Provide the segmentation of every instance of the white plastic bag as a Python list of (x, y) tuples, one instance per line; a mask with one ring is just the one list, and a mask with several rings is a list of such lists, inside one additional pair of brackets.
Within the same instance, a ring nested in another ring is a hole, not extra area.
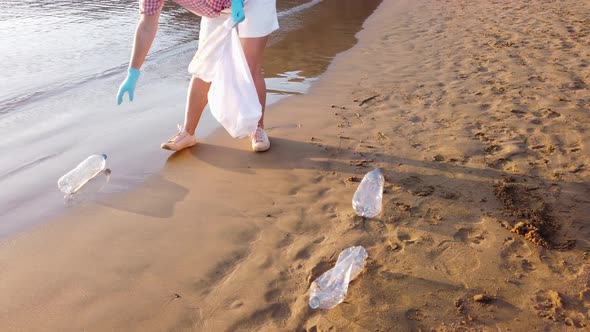
[(208, 95), (209, 105), (213, 116), (228, 132), (234, 139), (247, 136), (256, 130), (262, 111), (255, 86), (236, 31), (232, 18), (228, 18), (225, 22), (216, 29), (202, 45), (193, 58), (188, 69), (191, 74), (207, 82), (212, 82)]

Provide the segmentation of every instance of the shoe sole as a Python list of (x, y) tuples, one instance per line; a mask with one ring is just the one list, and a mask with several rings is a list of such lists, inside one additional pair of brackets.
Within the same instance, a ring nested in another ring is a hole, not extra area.
[(195, 143), (182, 148), (182, 149), (175, 150), (166, 145), (161, 145), (161, 149), (170, 151), (174, 151), (177, 152), (187, 148), (189, 148), (196, 145), (197, 144), (195, 141)]
[(261, 150), (253, 149), (254, 152), (265, 152), (271, 149), (270, 148), (269, 146), (267, 149)]

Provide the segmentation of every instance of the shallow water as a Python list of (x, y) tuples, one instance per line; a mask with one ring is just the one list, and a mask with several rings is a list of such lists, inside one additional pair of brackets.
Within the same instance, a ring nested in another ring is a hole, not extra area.
[[(82, 2), (70, 0), (38, 1), (28, 0), (22, 1), (10, 0), (0, 2), (0, 30), (2, 34), (0, 70), (2, 77), (0, 81), (0, 114), (18, 110), (27, 97), (53, 91), (58, 88), (74, 85), (79, 82), (125, 68), (130, 55), (130, 49), (137, 20), (137, 1), (109, 0), (104, 1)], [(187, 43), (194, 42), (198, 37), (200, 18), (188, 12), (172, 1), (166, 1), (160, 20), (159, 32), (151, 50), (152, 58), (158, 58), (158, 53), (175, 50)], [(307, 0), (279, 0), (278, 9), (286, 12), (308, 2)]]
[[(186, 68), (197, 46), (199, 19), (168, 0), (162, 13), (160, 28), (136, 89), (134, 102), (117, 106), (115, 102), (116, 91), (125, 74), (137, 17), (136, 1), (103, 1), (90, 3), (73, 1), (11, 1), (0, 2), (1, 55), (0, 70), (0, 130), (2, 137), (0, 146), (0, 236), (46, 218), (66, 208), (90, 201), (96, 196), (129, 189), (160, 169), (170, 153), (159, 150), (159, 144), (175, 132), (175, 123), (182, 122), (187, 84), (190, 78)], [(378, 5), (380, 0), (279, 0), (277, 4), (281, 30), (273, 35), (265, 55), (265, 74), (269, 91), (268, 103), (273, 103), (289, 95), (306, 93), (312, 82), (322, 74), (336, 54), (351, 47), (363, 22)], [(89, 154), (109, 154), (108, 166), (113, 171), (108, 182), (90, 186), (75, 199), (64, 200), (54, 182)], [(197, 131), (197, 137), (202, 140), (218, 126), (206, 111)]]

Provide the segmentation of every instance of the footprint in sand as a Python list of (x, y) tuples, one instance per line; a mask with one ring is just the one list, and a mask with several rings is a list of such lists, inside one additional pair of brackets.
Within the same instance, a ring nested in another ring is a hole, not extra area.
[(410, 234), (403, 232), (399, 232), (397, 235), (398, 240), (404, 245), (407, 244), (414, 244), (419, 238), (417, 237), (413, 238)]
[(416, 321), (420, 321), (424, 320), (427, 316), (419, 309), (412, 308), (414, 309), (410, 309), (405, 312), (404, 316), (407, 320)]
[(533, 118), (530, 122), (535, 125), (540, 125), (545, 124), (545, 120), (551, 120), (556, 119), (561, 117), (561, 113), (557, 112), (550, 108), (541, 108), (531, 113), (531, 114)]
[[(293, 278), (291, 270), (281, 270), (278, 277), (269, 281), (263, 289), (266, 306), (254, 311), (251, 315), (244, 317), (231, 326), (227, 331), (256, 331), (268, 324), (275, 324), (279, 321), (285, 321), (291, 318), (293, 314), (292, 306), (296, 301), (296, 299), (300, 296), (297, 291), (298, 287), (297, 283), (293, 283)], [(239, 299), (235, 299), (229, 307), (231, 309), (239, 309), (244, 303)]]
[(277, 301), (280, 297), (281, 296), (281, 292), (280, 289), (272, 288), (265, 292), (264, 297), (266, 302), (273, 302)]
[(545, 135), (541, 134), (533, 134), (528, 137), (527, 142), (527, 148), (531, 151), (538, 153), (542, 156), (546, 157), (554, 153), (556, 149), (554, 145), (557, 142), (555, 142)]
[(521, 238), (507, 237), (504, 242), (500, 254), (500, 258), (503, 266), (505, 266), (508, 271), (512, 272), (517, 279), (520, 279), (524, 277), (534, 270), (535, 268), (531, 261), (532, 251), (529, 247), (529, 243), (524, 242)]
[(560, 257), (550, 252), (549, 253), (541, 255), (540, 258), (541, 263), (551, 270), (553, 273), (560, 274), (563, 280), (578, 280), (587, 276), (584, 274), (588, 274), (587, 267), (579, 264), (573, 260)]
[(299, 186), (295, 186), (290, 189), (289, 188), (288, 195), (291, 196), (296, 196), (299, 192), (300, 190), (304, 188), (305, 187), (301, 185)]
[(241, 300), (237, 299), (237, 300), (230, 301), (232, 302), (228, 305), (228, 307), (230, 310), (234, 310), (239, 308), (243, 306), (244, 304), (245, 303)]
[(486, 103), (482, 104), (479, 107), (481, 111), (486, 111), (490, 109), (491, 107), (491, 105)]
[(403, 179), (400, 183), (407, 188), (412, 195), (424, 197), (429, 196), (436, 191), (434, 187), (430, 185), (426, 185), (422, 183), (422, 179), (417, 176), (412, 175), (410, 177)]
[(544, 118), (551, 119), (561, 117), (561, 113), (560, 113), (549, 108), (544, 108), (537, 111), (541, 114), (540, 116)]
[(413, 43), (409, 43), (409, 42), (404, 44), (404, 49), (407, 51), (413, 51), (415, 49), (415, 45)]
[(580, 149), (581, 151), (583, 147), (583, 143), (582, 140), (580, 140), (570, 146), (568, 149), (569, 154), (570, 153), (573, 153), (580, 152)]
[(313, 241), (309, 244), (305, 246), (296, 253), (295, 258), (297, 260), (306, 260), (310, 258), (311, 257), (311, 253), (316, 245), (320, 244), (325, 240), (325, 236), (320, 236)]
[(263, 325), (268, 322), (275, 321), (283, 321), (288, 319), (291, 317), (292, 313), (290, 306), (284, 302), (280, 302), (271, 304), (265, 308), (257, 310), (248, 317), (238, 321), (229, 328), (228, 331), (247, 331), (258, 330)]
[(528, 112), (518, 109), (513, 109), (509, 112), (519, 118), (523, 118), (527, 113)]
[(578, 294), (578, 298), (581, 302), (586, 312), (590, 314), (590, 288), (586, 287), (586, 289), (585, 289)]
[(320, 209), (324, 215), (328, 215), (327, 216), (336, 214), (337, 210), (337, 208), (335, 204), (331, 203), (329, 203), (321, 205)]
[(578, 328), (587, 327), (589, 323), (583, 312), (583, 306), (578, 299), (571, 298), (567, 298), (562, 294), (554, 290), (538, 290), (531, 299), (533, 307), (539, 316), (546, 318), (555, 322), (562, 322), (564, 325)]
[(310, 258), (311, 257), (311, 253), (312, 245), (308, 245), (298, 251), (295, 256), (295, 260), (306, 260)]
[(485, 240), (487, 235), (485, 231), (482, 231), (478, 229), (474, 229), (469, 227), (463, 227), (458, 230), (453, 236), (454, 240), (460, 242), (467, 243), (480, 244), (484, 240)]
[(293, 243), (294, 238), (291, 233), (286, 233), (284, 237), (276, 244), (276, 249), (281, 249), (286, 247)]
[(548, 121), (559, 118), (561, 117), (561, 113), (555, 111), (550, 108), (542, 108), (538, 110), (531, 113), (531, 115), (525, 117), (526, 119), (530, 119), (530, 123), (537, 126), (544, 125), (546, 121)]
[(249, 255), (249, 248), (242, 248), (228, 254), (220, 262), (216, 264), (214, 268), (207, 272), (205, 276), (195, 281), (191, 284), (193, 290), (203, 295), (207, 295), (220, 283), (222, 283), (225, 278), (234, 271), (237, 266)]
[(493, 143), (484, 149), (486, 153), (487, 165), (494, 168), (499, 169), (505, 166), (511, 162), (512, 157), (526, 153), (527, 149), (526, 145), (522, 143), (509, 143), (499, 144)]
[(274, 261), (271, 256), (267, 257), (265, 261), (258, 266), (259, 269), (264, 270), (268, 269), (272, 267), (274, 263)]

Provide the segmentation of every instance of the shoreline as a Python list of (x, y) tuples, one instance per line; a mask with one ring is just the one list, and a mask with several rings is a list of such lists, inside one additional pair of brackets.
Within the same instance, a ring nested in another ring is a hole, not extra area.
[[(138, 87), (138, 98), (133, 102), (118, 106), (111, 102), (122, 77), (113, 73), (86, 80), (80, 87), (52, 92), (47, 96), (24, 105), (8, 119), (0, 123), (0, 131), (6, 130), (5, 140), (0, 145), (8, 151), (0, 162), (0, 184), (13, 190), (0, 192), (0, 239), (28, 230), (71, 210), (73, 206), (84, 205), (98, 199), (132, 189), (152, 175), (158, 176), (169, 154), (159, 149), (160, 143), (167, 140), (176, 130), (175, 123), (183, 122), (188, 76), (185, 68), (192, 56), (194, 41), (156, 56), (151, 53)], [(268, 88), (267, 104), (271, 104), (287, 96), (303, 94), (324, 71), (331, 59), (338, 53), (353, 46), (355, 42), (354, 35), (380, 0), (368, 0), (361, 3), (351, 0), (343, 0), (350, 8), (343, 11), (332, 1), (314, 1), (293, 7), (288, 7), (289, 1), (282, 5), (281, 23), (286, 27), (273, 35), (266, 50), (266, 72)], [(107, 165), (112, 171), (109, 180), (101, 175), (66, 202), (55, 186), (55, 181), (89, 155), (103, 153), (110, 155)], [(201, 141), (220, 127), (206, 109), (197, 129), (197, 139)], [(329, 22), (335, 30), (326, 29), (316, 33), (319, 24)], [(36, 119), (35, 125), (26, 126), (18, 117)], [(71, 100), (76, 100), (77, 105), (72, 107)], [(181, 20), (186, 24), (187, 17)]]
[[(272, 106), (268, 124), (273, 148), (265, 154), (252, 154), (242, 140), (234, 140), (218, 132), (208, 141), (168, 157), (161, 173), (132, 192), (95, 201), (56, 222), (0, 245), (1, 325), (9, 330), (66, 329), (113, 330), (307, 330), (437, 330), (441, 331), (547, 329), (581, 329), (589, 324), (590, 265), (586, 253), (590, 250), (587, 194), (590, 121), (584, 111), (588, 90), (584, 83), (590, 72), (577, 54), (590, 54), (590, 46), (581, 36), (590, 32), (583, 22), (590, 12), (588, 4), (533, 1), (528, 4), (476, 2), (385, 0), (363, 25), (355, 47), (338, 55), (308, 94), (287, 99)], [(351, 283), (345, 301), (332, 310), (311, 310), (307, 304), (309, 283), (333, 265), (339, 251), (353, 245), (363, 245), (370, 254), (366, 271)], [(350, 203), (359, 178), (375, 167), (381, 167), (386, 180), (383, 213), (375, 219), (355, 218)], [(555, 250), (534, 241), (534, 230), (552, 245), (573, 241), (576, 246)], [(547, 36), (546, 29), (560, 36)]]

